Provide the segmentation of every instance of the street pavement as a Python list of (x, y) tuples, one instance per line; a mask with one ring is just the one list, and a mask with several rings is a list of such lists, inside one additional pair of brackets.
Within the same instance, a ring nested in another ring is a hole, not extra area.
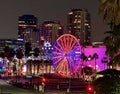
[[(6, 80), (4, 80), (0, 79), (0, 94), (70, 94), (66, 92), (68, 91), (59, 91), (61, 90), (57, 91), (59, 90), (55, 90), (51, 91), (53, 90), (49, 91), (41, 92), (37, 90), (25, 89), (19, 88), (11, 85), (6, 82)], [(84, 93), (69, 93), (72, 94), (86, 94)]]
[(6, 80), (1, 80), (0, 78), (0, 94), (40, 94), (40, 92), (35, 90), (29, 90), (16, 87), (11, 85), (6, 82)]

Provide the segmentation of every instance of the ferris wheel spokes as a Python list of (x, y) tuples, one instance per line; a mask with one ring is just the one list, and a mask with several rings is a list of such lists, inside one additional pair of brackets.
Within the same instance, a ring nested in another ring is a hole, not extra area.
[(58, 51), (62, 53), (63, 51), (56, 46), (54, 48), (58, 53)]
[(77, 39), (73, 36), (69, 34), (65, 34), (61, 36), (57, 39), (57, 40), (53, 48), (53, 62), (55, 67), (53, 68), (55, 68), (55, 72), (57, 72), (62, 75), (65, 76), (70, 77), (74, 74), (72, 73), (78, 72), (79, 66), (78, 68), (80, 61), (80, 52), (81, 48), (79, 43)]
[(64, 51), (64, 50), (60, 43), (58, 42), (57, 41), (58, 47), (62, 50), (60, 51)]
[[(56, 68), (58, 71), (56, 72), (60, 73), (59, 72), (65, 75), (69, 72), (68, 65), (69, 64), (65, 62), (67, 62), (64, 57), (64, 60), (60, 62)], [(67, 66), (67, 67), (66, 68), (66, 66)]]

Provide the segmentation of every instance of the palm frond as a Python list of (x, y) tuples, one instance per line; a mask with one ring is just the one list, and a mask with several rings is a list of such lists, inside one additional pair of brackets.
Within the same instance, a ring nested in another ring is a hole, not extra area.
[(113, 60), (115, 64), (120, 64), (120, 54), (119, 54), (115, 56)]
[(120, 24), (120, 0), (98, 0), (100, 1), (99, 12), (103, 17), (103, 20), (104, 22), (109, 24), (110, 23), (114, 23), (116, 25)]

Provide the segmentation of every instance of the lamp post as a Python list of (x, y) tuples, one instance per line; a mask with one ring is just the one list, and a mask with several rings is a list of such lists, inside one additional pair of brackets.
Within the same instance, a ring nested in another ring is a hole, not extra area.
[[(69, 82), (68, 86), (67, 93), (70, 93), (71, 85), (71, 70), (69, 71), (70, 73), (69, 72), (70, 76), (69, 79), (68, 84)], [(71, 64), (69, 62), (69, 69), (71, 69)]]
[(91, 61), (92, 60), (92, 56), (90, 55), (87, 57), (88, 61)]
[(96, 59), (98, 59), (98, 55), (99, 54), (95, 53), (94, 52), (93, 57), (95, 60), (95, 73), (96, 71)]
[(91, 62), (92, 58), (93, 59), (92, 55), (90, 55), (87, 57), (87, 61), (89, 61), (90, 63), (88, 66), (91, 67)]

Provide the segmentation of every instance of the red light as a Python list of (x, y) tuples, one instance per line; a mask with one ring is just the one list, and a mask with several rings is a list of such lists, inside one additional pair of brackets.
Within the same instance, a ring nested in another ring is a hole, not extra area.
[(89, 85), (88, 87), (87, 85), (87, 91), (89, 92), (93, 92), (93, 86)]
[(11, 73), (11, 71), (9, 70), (6, 72)]
[(42, 78), (42, 82), (46, 82), (46, 79), (44, 78)]
[(93, 89), (90, 87), (87, 89), (90, 91)]

